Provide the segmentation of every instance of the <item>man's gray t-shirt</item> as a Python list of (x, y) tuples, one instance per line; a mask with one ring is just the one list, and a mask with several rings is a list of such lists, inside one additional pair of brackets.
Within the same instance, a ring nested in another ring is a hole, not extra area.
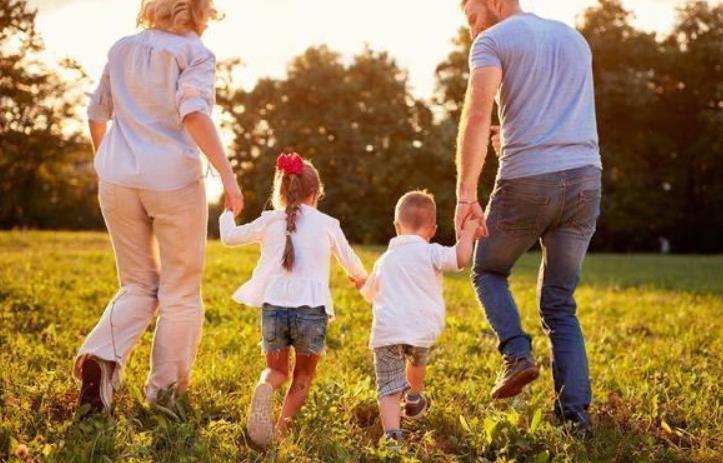
[(602, 168), (599, 151), (595, 109), (591, 51), (588, 44), (579, 32), (560, 22), (544, 19), (532, 14), (523, 13), (512, 16), (478, 35), (472, 45), (469, 59), (471, 71), (492, 66), (502, 69), (503, 77), (497, 100), (503, 135), (503, 142), (498, 179), (511, 179), (562, 171), (590, 165)]

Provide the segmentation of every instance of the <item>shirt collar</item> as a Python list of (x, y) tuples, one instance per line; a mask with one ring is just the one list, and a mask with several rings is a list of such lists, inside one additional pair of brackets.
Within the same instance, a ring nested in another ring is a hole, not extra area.
[(427, 241), (423, 238), (421, 236), (412, 234), (413, 235), (400, 235), (395, 237), (390, 240), (389, 244), (389, 248), (393, 248), (398, 246), (415, 243), (427, 243)]

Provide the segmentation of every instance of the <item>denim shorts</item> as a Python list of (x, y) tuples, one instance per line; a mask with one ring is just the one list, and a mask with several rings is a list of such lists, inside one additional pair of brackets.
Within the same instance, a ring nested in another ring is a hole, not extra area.
[(406, 362), (408, 361), (414, 366), (426, 366), (429, 356), (429, 348), (418, 347), (400, 344), (381, 347), (374, 349), (374, 363), (377, 387), (377, 395), (379, 399), (383, 397), (406, 391), (410, 387), (406, 379)]
[(262, 346), (265, 353), (277, 352), (293, 346), (297, 354), (318, 355), (324, 351), (328, 318), (324, 306), (314, 307), (305, 306), (293, 308), (276, 306), (265, 303), (262, 308), (261, 328), (262, 334)]

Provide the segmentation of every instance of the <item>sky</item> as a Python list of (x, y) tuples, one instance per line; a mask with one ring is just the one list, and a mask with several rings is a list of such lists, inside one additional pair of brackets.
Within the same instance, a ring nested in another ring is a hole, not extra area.
[[(248, 89), (261, 76), (282, 77), (289, 61), (310, 46), (325, 43), (348, 58), (359, 52), (368, 43), (373, 49), (388, 50), (401, 66), (409, 71), (412, 90), (417, 97), (428, 98), (434, 89), (434, 68), (446, 57), (452, 46), (450, 41), (464, 20), (456, 0), (216, 0), (217, 6), (226, 16), (224, 20), (211, 26), (203, 39), (220, 60), (239, 56), (245, 64), (240, 81)], [(135, 18), (140, 0), (29, 0), (39, 10), (38, 23), (51, 57), (58, 59), (68, 57), (78, 60), (94, 79), (102, 69), (107, 49), (119, 38), (135, 31)], [(624, 0), (624, 5), (636, 14), (636, 25), (646, 30), (665, 31), (673, 24), (675, 0)], [(597, 0), (522, 0), (523, 8), (545, 17), (554, 18), (574, 25), (576, 16)]]
[[(216, 0), (217, 7), (226, 16), (221, 22), (212, 24), (204, 36), (204, 41), (220, 60), (239, 57), (245, 63), (238, 81), (249, 90), (260, 76), (283, 77), (291, 59), (311, 46), (326, 44), (349, 60), (367, 45), (376, 50), (387, 50), (409, 74), (411, 90), (419, 98), (430, 98), (434, 89), (434, 70), (452, 49), (451, 41), (465, 21), (457, 0)], [(115, 41), (136, 31), (135, 20), (140, 0), (29, 0), (31, 5), (38, 8), (38, 28), (43, 36), (50, 60), (69, 58), (77, 60), (95, 81), (102, 70), (107, 51)], [(624, 6), (634, 12), (636, 26), (649, 31), (666, 32), (674, 23), (676, 0), (623, 0)], [(597, 0), (521, 0), (523, 9), (574, 25), (577, 17), (586, 7), (596, 4)], [(216, 200), (221, 190), (219, 182), (211, 177), (207, 182), (210, 200)]]

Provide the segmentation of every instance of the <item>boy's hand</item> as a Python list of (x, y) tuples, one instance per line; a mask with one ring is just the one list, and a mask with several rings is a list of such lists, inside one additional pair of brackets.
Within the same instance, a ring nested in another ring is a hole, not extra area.
[(363, 287), (366, 282), (366, 278), (356, 278), (352, 276), (349, 276), (349, 280), (354, 284), (357, 290), (359, 290)]
[(463, 227), (462, 234), (468, 236), (472, 236), (476, 239), (480, 239), (486, 236), (482, 234), (477, 234), (480, 229), (480, 219), (468, 219), (465, 223)]

